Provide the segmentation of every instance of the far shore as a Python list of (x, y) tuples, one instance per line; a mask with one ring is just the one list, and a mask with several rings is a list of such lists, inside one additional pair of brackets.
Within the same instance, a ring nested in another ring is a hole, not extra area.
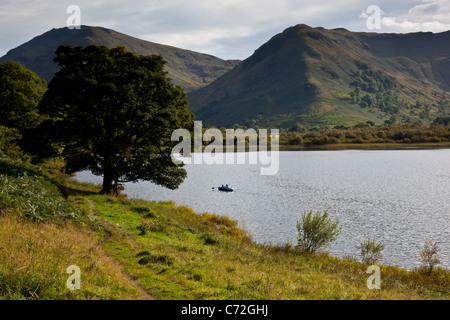
[(446, 149), (450, 148), (450, 142), (444, 143), (349, 143), (337, 144), (315, 145), (310, 146), (302, 145), (280, 145), (279, 148), (280, 151), (299, 151), (322, 150), (351, 150), (355, 149), (362, 150), (407, 150), (412, 149), (416, 150), (435, 149)]
[[(440, 149), (450, 149), (450, 142), (436, 143), (427, 143), (345, 143), (335, 144), (313, 145), (279, 145), (279, 151), (317, 151), (352, 150), (417, 150)], [(227, 152), (224, 145), (223, 152), (225, 153)], [(234, 152), (238, 151), (236, 146), (234, 151)], [(270, 151), (270, 146), (268, 146), (268, 151)], [(203, 151), (206, 146), (203, 146)], [(249, 150), (246, 148), (246, 152)]]

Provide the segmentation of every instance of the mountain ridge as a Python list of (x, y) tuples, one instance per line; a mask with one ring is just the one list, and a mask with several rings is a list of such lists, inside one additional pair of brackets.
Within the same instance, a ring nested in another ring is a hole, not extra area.
[(179, 85), (187, 92), (197, 89), (211, 82), (224, 73), (233, 68), (241, 61), (237, 60), (223, 60), (212, 55), (202, 53), (147, 41), (118, 32), (114, 30), (96, 26), (83, 26), (79, 29), (54, 28), (38, 36), (15, 48), (8, 51), (6, 55), (0, 58), (0, 63), (12, 60), (19, 62), (49, 82), (59, 68), (53, 61), (54, 53), (57, 47), (62, 44), (66, 44), (74, 46), (103, 45), (109, 47), (124, 46), (129, 50), (141, 55), (160, 54), (167, 61), (166, 69), (174, 84)]
[(335, 29), (315, 28), (300, 24), (286, 29), (273, 37), (237, 66), (207, 86), (192, 92), (188, 95), (192, 110), (199, 119), (216, 126), (231, 126), (236, 125), (289, 127), (297, 123), (310, 126), (350, 125), (368, 121), (378, 124), (388, 122), (429, 124), (435, 117), (447, 114), (450, 110), (446, 95), (450, 90), (450, 31), (436, 34), (430, 33), (391, 34), (353, 32), (340, 28)]
[(173, 83), (180, 86), (187, 92), (191, 111), (208, 125), (289, 128), (293, 126), (318, 127), (348, 126), (364, 123), (419, 123), (428, 125), (437, 117), (450, 115), (450, 105), (447, 97), (450, 93), (450, 31), (438, 33), (420, 32), (401, 34), (392, 33), (354, 32), (341, 28), (327, 29), (320, 27), (314, 28), (304, 24), (289, 27), (272, 37), (245, 60), (225, 60), (206, 54), (146, 41), (103, 27), (83, 26), (79, 29), (55, 28), (9, 51), (0, 61), (16, 60), (48, 81), (59, 68), (53, 61), (54, 52), (59, 44), (68, 44), (73, 46), (95, 44), (111, 47), (120, 45), (141, 55), (161, 54), (167, 62), (166, 69)]

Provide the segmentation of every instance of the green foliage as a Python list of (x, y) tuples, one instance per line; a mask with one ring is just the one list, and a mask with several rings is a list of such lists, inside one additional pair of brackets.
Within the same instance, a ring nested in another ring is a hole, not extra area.
[(164, 232), (166, 228), (165, 229), (165, 225), (161, 222), (157, 220), (151, 220), (147, 218), (141, 218), (139, 226), (136, 228), (141, 231), (141, 235), (144, 235), (150, 232)]
[(147, 180), (171, 189), (177, 188), (187, 175), (181, 165), (175, 165), (171, 158), (171, 147), (175, 145), (171, 140), (171, 132), (176, 129), (192, 126), (193, 114), (188, 111), (188, 105), (185, 93), (180, 87), (174, 87), (166, 76), (164, 69), (164, 61), (161, 56), (139, 56), (121, 47), (109, 49), (105, 46), (92, 46), (80, 47), (60, 46), (56, 52), (55, 61), (62, 67), (50, 82), (49, 88), (39, 106), (40, 112), (50, 118), (35, 130), (40, 142), (47, 141), (44, 146), (38, 144), (39, 150), (53, 151), (41, 156), (52, 156), (59, 153), (66, 159), (66, 172), (71, 173), (89, 169), (94, 175), (103, 175), (103, 194), (117, 193), (120, 183), (128, 181)]
[(12, 300), (21, 298), (30, 299), (38, 299), (42, 296), (56, 294), (51, 290), (59, 284), (54, 278), (46, 278), (40, 274), (26, 273), (21, 273), (14, 277), (0, 272), (0, 296), (7, 297)]
[(382, 250), (384, 249), (384, 245), (382, 242), (376, 243), (375, 239), (371, 240), (369, 237), (368, 239), (361, 242), (361, 250), (362, 262), (368, 264), (374, 264), (379, 261), (382, 257)]
[(321, 214), (319, 210), (314, 214), (312, 210), (308, 212), (305, 212), (297, 223), (298, 238), (297, 247), (302, 251), (311, 253), (316, 251), (329, 244), (335, 240), (340, 233), (341, 229), (338, 222), (330, 220), (328, 211), (326, 210)]
[(146, 265), (150, 263), (158, 263), (166, 265), (171, 265), (172, 263), (168, 257), (164, 255), (159, 256), (149, 255), (142, 258), (137, 262), (142, 265)]
[(332, 144), (357, 143), (423, 143), (450, 142), (450, 124), (446, 125), (439, 124), (428, 127), (410, 124), (398, 125), (393, 124), (381, 126), (373, 126), (373, 123), (360, 123), (350, 128), (339, 126), (329, 129), (311, 130), (300, 132), (281, 132), (280, 137), (280, 145), (307, 145), (305, 146)]
[(438, 254), (440, 250), (437, 242), (434, 242), (430, 240), (427, 240), (424, 245), (423, 249), (420, 253), (420, 259), (424, 267), (427, 269), (428, 275), (432, 275), (431, 274), (435, 266), (441, 262), (438, 256)]
[(219, 235), (215, 233), (207, 233), (202, 236), (202, 237), (204, 241), (204, 244), (209, 245), (215, 245), (220, 243), (221, 239)]
[(24, 67), (20, 64), (14, 61), (10, 61), (5, 63), (0, 63), (0, 125), (21, 130), (32, 128), (38, 125), (40, 121), (37, 106), (47, 88), (45, 81), (32, 71)]
[(152, 254), (147, 251), (143, 251), (138, 254), (137, 257), (140, 257), (138, 263), (142, 265), (147, 265), (151, 263), (155, 263), (170, 266), (173, 264), (174, 261), (175, 260), (167, 255), (156, 255)]
[(302, 132), (306, 131), (306, 128), (304, 127), (305, 126), (299, 123), (297, 123), (293, 125), (289, 130), (291, 132)]
[(0, 155), (2, 153), (12, 158), (18, 158), (23, 156), (23, 152), (17, 144), (17, 142), (23, 137), (19, 132), (19, 130), (14, 128), (10, 128), (0, 125)]
[(443, 126), (450, 126), (450, 117), (438, 117), (433, 121), (432, 126), (442, 125)]
[(140, 214), (145, 215), (145, 217), (149, 218), (153, 218), (157, 217), (157, 215), (154, 210), (146, 206), (134, 206), (130, 208), (133, 211)]
[(4, 158), (0, 158), (0, 208), (9, 211), (15, 211), (20, 215), (35, 221), (46, 221), (55, 217), (70, 218), (76, 220), (82, 219), (82, 215), (80, 211), (63, 200), (60, 192), (57, 186), (50, 181), (44, 174), (32, 166), (21, 161)]
[(374, 93), (387, 91), (392, 90), (397, 87), (397, 80), (393, 77), (388, 75), (380, 70), (376, 70), (370, 67), (365, 63), (357, 61), (355, 63), (358, 65), (359, 69), (358, 71), (354, 73), (355, 80), (350, 84), (354, 87), (364, 91)]

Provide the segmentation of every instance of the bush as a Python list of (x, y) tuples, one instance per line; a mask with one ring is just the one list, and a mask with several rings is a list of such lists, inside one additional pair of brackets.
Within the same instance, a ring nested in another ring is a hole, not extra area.
[(14, 159), (19, 158), (23, 156), (23, 152), (17, 144), (17, 143), (22, 137), (17, 129), (5, 127), (0, 125), (0, 154), (3, 153), (8, 156)]
[(312, 210), (303, 214), (301, 219), (297, 223), (298, 237), (297, 248), (302, 251), (311, 253), (316, 251), (334, 241), (339, 234), (341, 229), (337, 221), (332, 221), (326, 209), (322, 215), (318, 210), (314, 215)]
[(437, 242), (432, 242), (431, 240), (427, 240), (424, 245), (424, 249), (420, 252), (420, 259), (423, 265), (427, 270), (430, 276), (432, 272), (434, 267), (441, 262), (439, 258), (438, 259), (438, 254), (440, 250)]
[(382, 251), (384, 248), (384, 244), (381, 242), (377, 244), (375, 240), (376, 239), (372, 240), (369, 237), (368, 239), (362, 242), (361, 243), (361, 250), (362, 262), (365, 263), (370, 264), (374, 264), (379, 260), (382, 258)]
[(303, 144), (303, 140), (302, 136), (298, 136), (294, 138), (293, 137), (290, 141), (289, 139), (289, 144), (292, 145), (299, 145)]
[(55, 216), (77, 220), (84, 220), (82, 212), (68, 202), (64, 201), (58, 186), (48, 179), (44, 175), (38, 168), (20, 160), (13, 160), (0, 157), (0, 203), (2, 208), (7, 211), (14, 212), (22, 216), (35, 221), (43, 221), (52, 220)]
[(165, 227), (161, 222), (157, 221), (153, 221), (148, 219), (144, 217), (143, 216), (140, 220), (140, 225), (136, 228), (141, 231), (140, 235), (144, 235), (150, 232), (163, 232), (165, 231)]
[(148, 207), (146, 206), (141, 205), (137, 206), (133, 206), (132, 205), (131, 210), (139, 214), (145, 215), (146, 218), (157, 218), (158, 216), (155, 211)]
[(147, 252), (143, 252), (137, 257), (143, 257), (137, 262), (142, 265), (155, 264), (160, 264), (169, 266), (173, 265), (174, 261), (174, 259), (167, 255), (153, 255)]
[(207, 233), (202, 236), (202, 237), (204, 241), (204, 244), (209, 245), (215, 245), (220, 243), (221, 238), (218, 234), (214, 233)]

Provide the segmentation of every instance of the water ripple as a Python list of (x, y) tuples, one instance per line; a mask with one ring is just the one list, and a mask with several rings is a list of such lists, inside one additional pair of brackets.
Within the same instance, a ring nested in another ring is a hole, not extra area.
[[(375, 238), (385, 244), (382, 262), (410, 269), (420, 266), (419, 253), (427, 239), (432, 239), (440, 243), (442, 267), (449, 268), (450, 234), (450, 150), (403, 150), (373, 151), (350, 150), (346, 151), (322, 151), (280, 152), (280, 170), (276, 176), (261, 176), (257, 165), (187, 165), (188, 177), (178, 190), (170, 190), (145, 182), (125, 184), (125, 192), (131, 197), (160, 201), (172, 200), (181, 205), (189, 206), (198, 212), (210, 212), (228, 216), (238, 221), (240, 226), (248, 230), (255, 241), (263, 243), (295, 243), (297, 235), (296, 222), (304, 211), (328, 209), (332, 218), (338, 219), (342, 227), (342, 233), (329, 250), (337, 256), (359, 256), (360, 242), (368, 238)], [(100, 179), (86, 172), (77, 174), (78, 180), (100, 183)], [(222, 193), (211, 189), (225, 183), (235, 187), (234, 193)]]

